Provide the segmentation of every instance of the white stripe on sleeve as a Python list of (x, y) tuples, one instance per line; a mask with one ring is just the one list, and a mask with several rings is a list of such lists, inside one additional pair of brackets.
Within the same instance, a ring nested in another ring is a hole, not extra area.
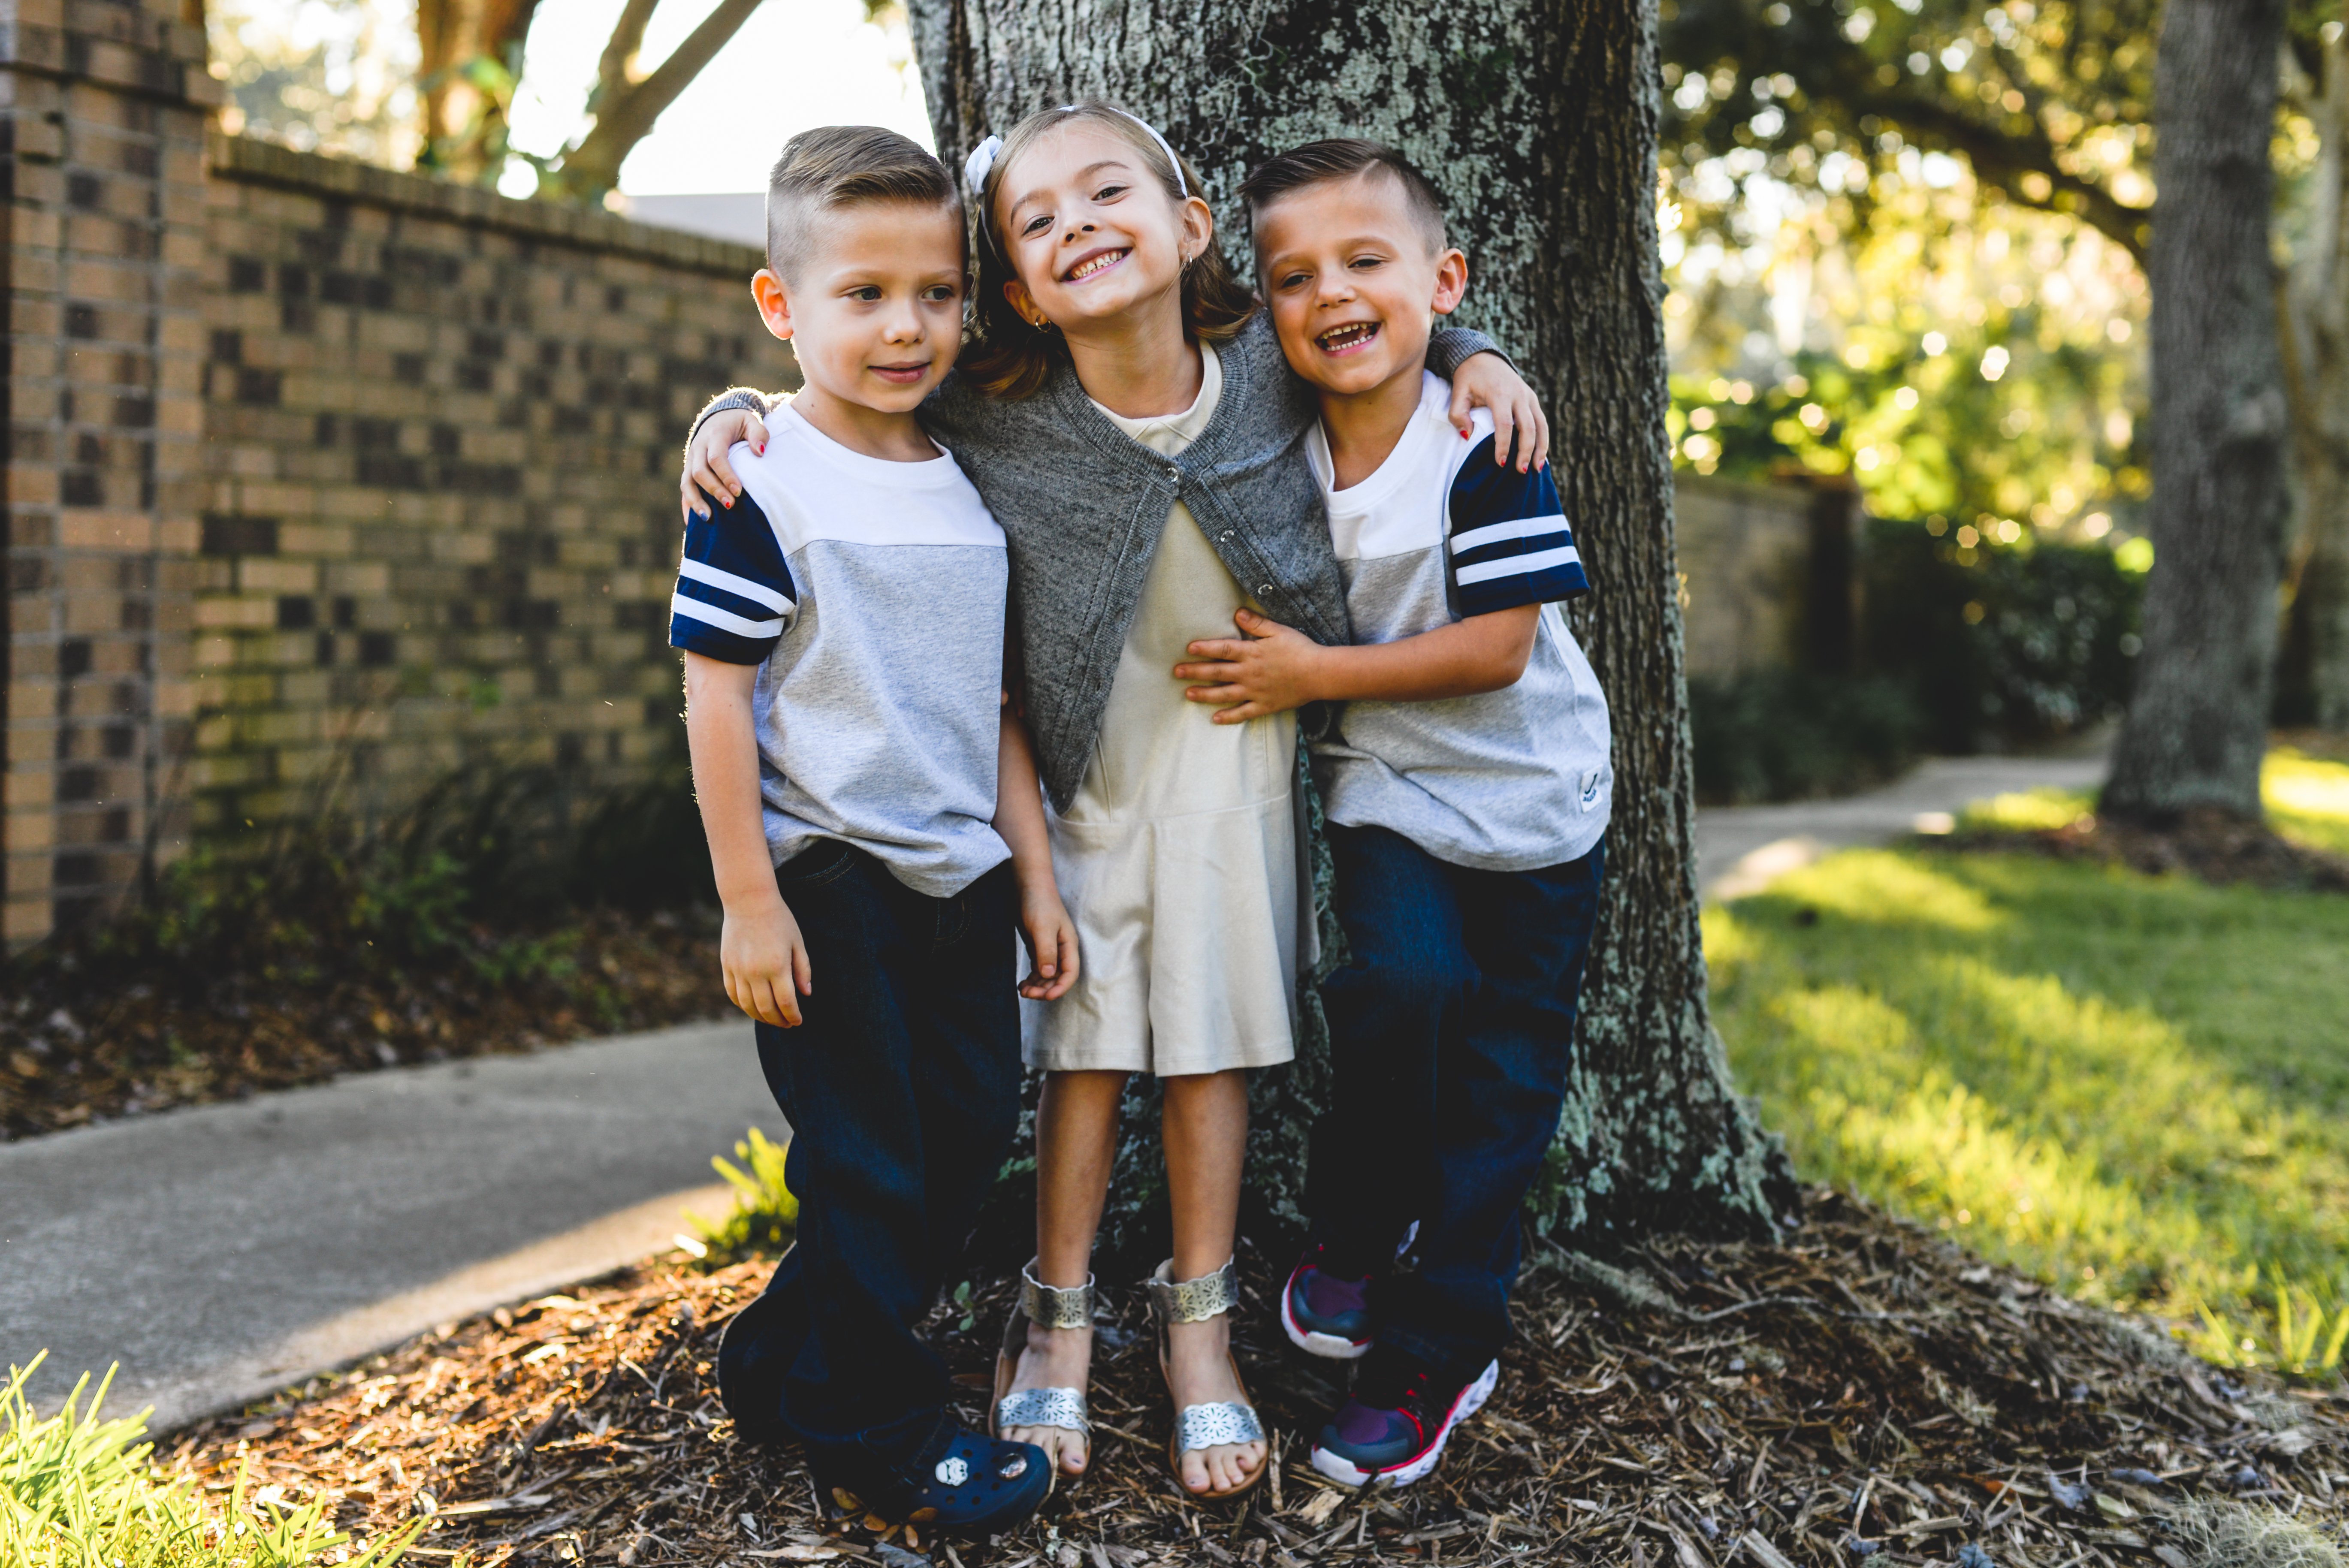
[(1506, 557), (1458, 568), (1455, 580), (1463, 586), (1508, 575), (1533, 574), (1556, 566), (1579, 563), (1578, 551), (1573, 546), (1568, 545), (1529, 554)]
[(762, 604), (780, 613), (787, 613), (794, 608), (794, 602), (781, 591), (687, 557), (679, 562), (679, 575), (717, 588)]
[(785, 628), (783, 620), (753, 621), (679, 593), (672, 593), (672, 614), (698, 622), (744, 637), (762, 639), (779, 637)]
[(1454, 553), (1508, 540), (1541, 536), (1567, 531), (1567, 523), (1562, 512), (1545, 516), (1506, 521), (1478, 527), (1451, 537), (1450, 549)]

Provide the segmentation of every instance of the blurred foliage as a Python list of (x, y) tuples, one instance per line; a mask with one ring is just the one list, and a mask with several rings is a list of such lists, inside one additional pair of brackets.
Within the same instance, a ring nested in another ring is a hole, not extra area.
[(15, 1568), (302, 1568), (330, 1563), (344, 1568), (393, 1568), (430, 1522), (420, 1518), (362, 1545), (335, 1528), (321, 1500), (292, 1505), (279, 1484), (250, 1488), (242, 1463), (225, 1497), (208, 1508), (193, 1478), (160, 1476), (152, 1467), (143, 1416), (101, 1419), (98, 1414), (112, 1374), (93, 1391), (85, 1373), (57, 1414), (39, 1418), (23, 1393), (26, 1380), (46, 1357), (42, 1353), (0, 1385), (0, 1561)]
[(1667, 0), (1661, 214), (1676, 377), (1671, 428), (1678, 459), (1698, 471), (1754, 479), (1790, 470), (1850, 475), (1876, 515), (1935, 520), (2012, 544), (2025, 531), (2075, 544), (2127, 541), (2150, 487), (2143, 449), (2145, 280), (2136, 260), (2151, 191), (2147, 116), (2155, 16), (2152, 0), (2102, 5), (1843, 0)]
[[(561, 930), (538, 936), (567, 913), (595, 904), (643, 911), (715, 900), (714, 882), (688, 777), (680, 758), (640, 783), (603, 790), (583, 790), (565, 769), (545, 767), (490, 768), (452, 773), (393, 818), (367, 828), (326, 810), (304, 815), (257, 847), (204, 846), (170, 867), (141, 907), (81, 938), (90, 960), (134, 965), (158, 985), (177, 974), (194, 983), (233, 971), (300, 985), (354, 969), (383, 974), (461, 964), (494, 985), (562, 976), (570, 962)], [(26, 961), (59, 961), (65, 954), (44, 948)]]
[(790, 1139), (777, 1145), (754, 1126), (733, 1148), (738, 1164), (713, 1155), (711, 1166), (734, 1190), (733, 1208), (715, 1222), (689, 1213), (687, 1217), (706, 1250), (702, 1255), (710, 1267), (721, 1266), (752, 1255), (779, 1255), (793, 1241), (800, 1204), (785, 1181)]
[(212, 0), (204, 12), (212, 71), (227, 89), (221, 126), (229, 133), (254, 136), (294, 148), (395, 168), (408, 167), (420, 143), (419, 103), (416, 82), (418, 57), (411, 0), (303, 0), (291, 6), (252, 0)]
[(1971, 526), (1871, 519), (1862, 556), (1862, 668), (1909, 682), (1928, 724), (1921, 741), (1930, 750), (1963, 753), (2002, 743), (2045, 739), (2117, 716), (2128, 697), (2148, 552), (2042, 542), (2018, 528), (2013, 544), (1984, 538)]
[(1835, 676), (1798, 671), (1767, 670), (1727, 679), (1693, 677), (1688, 686), (1697, 794), (1701, 804), (1735, 804), (1847, 793), (1892, 778), (1916, 758), (1928, 723), (1912, 688), (1904, 681)]
[[(1689, 697), (1698, 799), (1713, 805), (1849, 792), (1894, 776), (1921, 751), (1960, 754), (2052, 738), (2118, 716), (2129, 695), (2147, 553), (2137, 540), (2120, 550), (2044, 541), (2017, 525), (2010, 544), (1939, 518), (1917, 522), (1869, 518), (1858, 559), (1862, 603), (1857, 676), (1769, 669), (1728, 679), (1692, 678)], [(1759, 420), (1747, 420), (1730, 434), (1754, 432)]]
[(1849, 201), (1857, 226), (1869, 226), (1878, 202), (1915, 175), (1904, 154), (1934, 152), (1963, 159), (1982, 188), (2003, 201), (2086, 221), (2128, 251), (2142, 253), (2152, 200), (2150, 122), (2158, 8), (2156, 0), (1898, 0), (1878, 5), (1847, 0), (1666, 0), (1661, 37), (1672, 121), (1665, 135), (1705, 157), (1748, 150), (1762, 156), (1754, 171), (1790, 181), (1816, 180), (1832, 158), (1847, 165), (1823, 183)]

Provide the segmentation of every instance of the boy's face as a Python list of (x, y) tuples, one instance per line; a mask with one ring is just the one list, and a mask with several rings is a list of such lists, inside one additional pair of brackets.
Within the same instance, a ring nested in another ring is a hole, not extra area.
[(816, 228), (805, 262), (788, 281), (763, 268), (753, 280), (754, 294), (770, 332), (791, 342), (808, 387), (844, 402), (885, 413), (907, 413), (916, 408), (952, 366), (961, 345), (964, 250), (961, 217), (955, 207), (876, 201), (814, 214)]
[(1255, 215), (1254, 234), (1260, 280), (1285, 356), (1294, 370), (1326, 393), (1347, 397), (1371, 391), (1402, 376), (1419, 377), (1434, 316), (1455, 309), (1466, 285), (1465, 259), (1459, 250), (1434, 245), (1398, 180), (1375, 168), (1343, 180), (1317, 183), (1288, 192)]

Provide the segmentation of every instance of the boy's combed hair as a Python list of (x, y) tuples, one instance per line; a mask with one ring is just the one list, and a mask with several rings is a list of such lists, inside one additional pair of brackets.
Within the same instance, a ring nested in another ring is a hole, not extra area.
[(788, 282), (796, 276), (813, 253), (815, 228), (823, 213), (869, 202), (897, 202), (941, 207), (957, 206), (960, 198), (955, 181), (936, 158), (900, 133), (872, 126), (832, 126), (803, 131), (789, 139), (771, 171), (766, 203), (767, 253), (770, 269)]
[[(978, 274), (971, 314), (972, 336), (960, 357), (959, 370), (988, 395), (1019, 400), (1040, 391), (1055, 367), (1070, 363), (1065, 344), (1056, 329), (1038, 329), (1019, 315), (1005, 297), (1004, 286), (1016, 278), (999, 232), (997, 200), (1005, 173), (1037, 139), (1063, 126), (1081, 122), (1110, 133), (1129, 146), (1171, 201), (1203, 193), (1200, 179), (1185, 159), (1178, 170), (1156, 139), (1127, 115), (1103, 101), (1089, 100), (1029, 116), (1006, 136), (974, 205)], [(1183, 272), (1182, 305), (1186, 337), (1214, 343), (1234, 337), (1258, 306), (1252, 293), (1234, 275), (1218, 244), (1211, 242)]]
[(1248, 175), (1240, 191), (1252, 232), (1261, 212), (1284, 196), (1311, 186), (1351, 179), (1371, 170), (1381, 170), (1399, 184), (1414, 216), (1425, 233), (1432, 252), (1440, 252), (1446, 246), (1446, 228), (1443, 200), (1433, 183), (1400, 150), (1385, 143), (1361, 138), (1333, 138), (1305, 143), (1266, 160)]

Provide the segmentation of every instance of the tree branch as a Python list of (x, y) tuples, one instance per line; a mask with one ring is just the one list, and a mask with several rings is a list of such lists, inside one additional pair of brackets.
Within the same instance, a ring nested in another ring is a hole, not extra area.
[(599, 60), (595, 98), (589, 108), (599, 113), (603, 105), (616, 104), (630, 85), (630, 71), (640, 51), (645, 32), (659, 0), (627, 0)]
[(553, 179), (558, 193), (576, 198), (595, 195), (616, 187), (618, 169), (635, 145), (649, 133), (658, 117), (731, 38), (759, 6), (761, 0), (723, 0), (655, 71), (599, 108), (595, 124), (579, 144), (565, 154)]

